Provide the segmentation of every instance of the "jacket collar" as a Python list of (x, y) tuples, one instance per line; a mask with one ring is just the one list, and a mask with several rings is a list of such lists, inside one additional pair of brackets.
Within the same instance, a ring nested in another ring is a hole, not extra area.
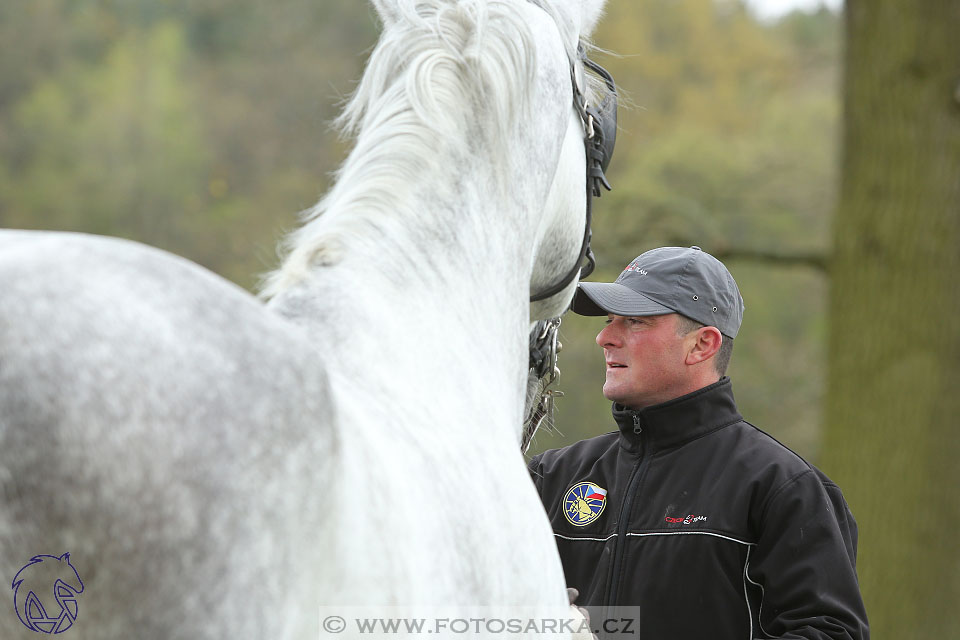
[(649, 452), (673, 447), (697, 438), (719, 427), (743, 420), (735, 404), (729, 377), (723, 377), (717, 382), (691, 393), (660, 404), (637, 410), (630, 409), (617, 403), (613, 403), (613, 416), (620, 429), (622, 446), (631, 451), (639, 451), (642, 443)]

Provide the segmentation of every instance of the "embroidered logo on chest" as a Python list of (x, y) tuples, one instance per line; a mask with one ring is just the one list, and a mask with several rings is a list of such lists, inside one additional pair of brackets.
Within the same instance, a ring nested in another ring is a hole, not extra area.
[(665, 517), (665, 522), (673, 524), (682, 524), (686, 525), (707, 520), (707, 516), (690, 514), (686, 516), (676, 517), (671, 517), (669, 516)]
[(563, 509), (566, 520), (575, 526), (585, 526), (596, 520), (604, 510), (606, 503), (606, 490), (591, 482), (581, 482), (571, 487), (566, 493), (563, 499)]

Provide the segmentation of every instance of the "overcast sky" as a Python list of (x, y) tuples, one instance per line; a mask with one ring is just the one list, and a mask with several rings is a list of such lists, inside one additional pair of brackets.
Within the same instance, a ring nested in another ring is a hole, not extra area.
[(808, 9), (814, 9), (821, 5), (825, 5), (833, 9), (838, 9), (842, 4), (842, 0), (746, 0), (747, 4), (751, 5), (761, 18), (772, 18), (777, 17), (795, 8)]

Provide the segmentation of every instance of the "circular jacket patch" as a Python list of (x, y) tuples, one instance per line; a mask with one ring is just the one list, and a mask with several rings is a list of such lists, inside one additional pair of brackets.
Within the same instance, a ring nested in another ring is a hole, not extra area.
[(563, 508), (566, 519), (575, 526), (586, 526), (598, 518), (605, 507), (607, 491), (594, 483), (588, 482), (581, 482), (573, 486), (568, 490), (563, 499)]

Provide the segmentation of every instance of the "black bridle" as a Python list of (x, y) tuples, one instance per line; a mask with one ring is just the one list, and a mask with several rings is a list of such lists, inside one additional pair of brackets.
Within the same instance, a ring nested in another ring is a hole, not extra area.
[[(592, 212), (592, 198), (601, 196), (601, 186), (609, 191), (611, 187), (605, 176), (615, 145), (617, 122), (617, 91), (612, 76), (602, 67), (587, 58), (581, 45), (578, 49), (578, 57), (583, 64), (604, 79), (608, 92), (597, 108), (588, 104), (577, 83), (575, 65), (570, 65), (574, 105), (583, 123), (586, 158), (586, 222), (581, 250), (573, 266), (559, 282), (529, 298), (532, 303), (543, 300), (562, 292), (575, 278), (588, 276), (595, 268), (595, 259), (590, 247)], [(545, 418), (552, 413), (554, 398), (563, 395), (559, 390), (549, 388), (558, 379), (557, 355), (560, 348), (558, 332), (561, 320), (557, 317), (537, 322), (530, 335), (529, 370), (542, 385), (537, 405), (525, 422), (521, 437), (521, 452), (526, 453), (538, 428)], [(580, 269), (585, 257), (588, 263)]]
[[(575, 65), (571, 64), (571, 78), (573, 89), (573, 103), (583, 123), (585, 135), (584, 140), (586, 155), (586, 220), (583, 240), (580, 252), (572, 267), (561, 280), (548, 288), (531, 296), (529, 302), (537, 302), (548, 298), (562, 291), (576, 278), (589, 276), (595, 266), (595, 258), (590, 247), (592, 214), (592, 198), (601, 196), (601, 186), (609, 191), (611, 187), (605, 176), (615, 145), (617, 125), (617, 90), (611, 74), (598, 64), (588, 59), (582, 44), (578, 49), (578, 58), (585, 66), (603, 78), (608, 91), (598, 107), (588, 104), (577, 83)], [(588, 263), (580, 269), (585, 257)]]

